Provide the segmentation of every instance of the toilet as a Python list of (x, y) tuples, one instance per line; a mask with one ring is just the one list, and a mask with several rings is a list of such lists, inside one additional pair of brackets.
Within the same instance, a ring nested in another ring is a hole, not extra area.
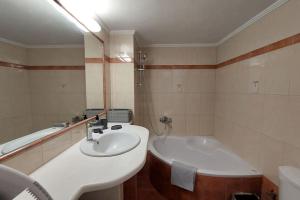
[(280, 181), (279, 190), (279, 200), (299, 200), (300, 198), (300, 169), (294, 167), (286, 166), (282, 166), (280, 167), (279, 168), (279, 177)]

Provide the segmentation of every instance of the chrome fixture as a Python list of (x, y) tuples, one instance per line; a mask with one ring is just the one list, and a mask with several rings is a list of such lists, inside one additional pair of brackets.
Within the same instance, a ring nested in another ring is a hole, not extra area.
[(138, 54), (138, 65), (137, 70), (139, 73), (139, 80), (137, 84), (137, 85), (141, 87), (143, 84), (143, 77), (145, 68), (145, 64), (147, 57), (147, 55), (141, 51), (139, 51)]
[(89, 141), (93, 141), (93, 133), (102, 134), (104, 133), (102, 132), (108, 128), (107, 125), (107, 119), (99, 119), (99, 117), (97, 114), (95, 120), (92, 121), (88, 123), (87, 124), (86, 140)]
[(172, 118), (166, 116), (162, 116), (161, 118), (160, 116), (160, 122), (166, 125), (168, 125), (172, 123)]

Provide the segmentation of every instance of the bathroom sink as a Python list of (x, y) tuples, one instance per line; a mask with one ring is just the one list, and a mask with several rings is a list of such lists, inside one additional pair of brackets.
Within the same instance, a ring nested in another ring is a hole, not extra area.
[(118, 132), (120, 131), (117, 132), (107, 133), (103, 135), (96, 141), (91, 141), (83, 140), (80, 145), (81, 152), (85, 154), (90, 156), (101, 157), (113, 156), (122, 154), (127, 152), (135, 148), (140, 142), (140, 137), (137, 135), (132, 133), (122, 132)]

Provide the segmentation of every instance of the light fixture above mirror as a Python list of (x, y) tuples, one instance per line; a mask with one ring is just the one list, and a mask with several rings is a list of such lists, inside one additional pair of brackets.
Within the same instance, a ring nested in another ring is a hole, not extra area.
[(52, 5), (69, 20), (82, 30), (82, 31), (87, 32), (99, 32), (101, 31), (101, 27), (99, 23), (94, 19), (95, 15), (93, 11), (91, 12), (89, 4), (86, 2), (82, 0), (48, 0), (48, 2)]

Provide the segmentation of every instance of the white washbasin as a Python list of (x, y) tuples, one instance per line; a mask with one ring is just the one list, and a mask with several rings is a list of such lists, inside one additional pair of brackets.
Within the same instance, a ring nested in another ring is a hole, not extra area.
[(117, 132), (107, 133), (101, 136), (98, 140), (98, 142), (92, 141), (88, 141), (85, 139), (81, 142), (80, 146), (81, 152), (87, 155), (92, 156), (98, 157), (113, 156), (122, 154), (127, 152), (135, 148), (140, 142), (140, 138), (137, 134), (124, 132), (118, 132), (120, 131)]

